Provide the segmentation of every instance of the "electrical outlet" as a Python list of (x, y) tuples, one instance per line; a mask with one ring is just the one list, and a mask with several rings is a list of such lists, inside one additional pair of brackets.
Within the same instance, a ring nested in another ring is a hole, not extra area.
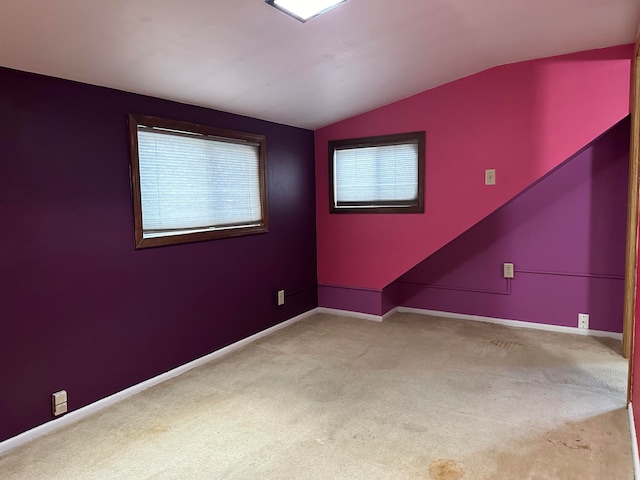
[(285, 301), (285, 291), (283, 290), (279, 290), (277, 293), (277, 305), (280, 306), (284, 305)]
[(514, 277), (514, 264), (512, 263), (504, 263), (503, 266), (503, 274), (504, 278), (511, 279), (515, 278)]
[(583, 329), (589, 329), (589, 314), (579, 313), (578, 316), (578, 328)]
[(496, 170), (494, 169), (488, 169), (486, 170), (485, 171), (485, 185), (495, 185), (496, 183)]
[(54, 416), (58, 416), (63, 414), (67, 412), (68, 408), (68, 398), (66, 390), (62, 390), (52, 394), (52, 412)]

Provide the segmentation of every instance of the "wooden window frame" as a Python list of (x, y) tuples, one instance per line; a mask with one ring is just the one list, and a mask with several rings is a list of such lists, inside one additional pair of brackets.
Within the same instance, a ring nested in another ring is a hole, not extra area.
[[(210, 126), (152, 116), (135, 114), (129, 114), (129, 128), (131, 159), (130, 171), (133, 201), (135, 249), (181, 244), (264, 233), (268, 232), (267, 179), (266, 178), (266, 137), (262, 135), (229, 130)], [(192, 134), (207, 136), (219, 140), (244, 143), (254, 143), (258, 145), (260, 202), (261, 202), (261, 223), (242, 224), (227, 226), (210, 226), (211, 230), (144, 238), (139, 162), (138, 139), (138, 126), (168, 130), (175, 130)]]
[[(331, 214), (377, 214), (400, 213), (424, 213), (425, 154), (426, 136), (424, 131), (407, 133), (328, 141), (329, 175), (329, 210)], [(374, 203), (368, 202), (351, 202), (347, 205), (340, 207), (336, 206), (335, 197), (334, 158), (336, 150), (347, 148), (363, 148), (403, 144), (416, 143), (418, 148), (418, 174), (417, 183), (418, 191), (416, 201), (385, 201), (383, 205), (378, 206)]]

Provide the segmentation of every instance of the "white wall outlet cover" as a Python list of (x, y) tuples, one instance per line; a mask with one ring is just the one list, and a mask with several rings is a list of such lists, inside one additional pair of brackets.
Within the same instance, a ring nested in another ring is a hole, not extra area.
[(54, 416), (62, 415), (67, 412), (68, 408), (68, 404), (67, 400), (68, 398), (66, 390), (62, 390), (52, 394), (52, 411)]
[(589, 329), (589, 314), (579, 313), (578, 316), (578, 328), (585, 329)]
[(277, 305), (279, 306), (284, 305), (285, 301), (285, 291), (283, 290), (279, 290), (277, 293)]
[(511, 279), (515, 278), (514, 277), (514, 264), (512, 263), (504, 263), (503, 266), (503, 274), (504, 278)]

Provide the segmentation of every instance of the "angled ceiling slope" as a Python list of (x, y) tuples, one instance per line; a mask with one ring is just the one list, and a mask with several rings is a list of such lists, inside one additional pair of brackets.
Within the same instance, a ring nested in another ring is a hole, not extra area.
[(219, 109), (286, 124), (315, 129), (453, 80), (500, 64), (634, 42), (640, 18), (640, 3), (636, 0), (540, 0), (534, 2), (451, 0), (351, 0), (303, 25), (260, 0), (159, 2), (155, 0), (92, 2), (73, 0), (58, 2), (0, 0), (0, 66), (33, 72)]

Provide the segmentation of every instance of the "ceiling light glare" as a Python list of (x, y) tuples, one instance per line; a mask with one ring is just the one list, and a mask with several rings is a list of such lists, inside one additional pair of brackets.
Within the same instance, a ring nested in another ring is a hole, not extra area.
[(342, 3), (346, 2), (346, 0), (266, 0), (267, 3), (275, 7), (301, 21), (305, 22), (329, 10)]

